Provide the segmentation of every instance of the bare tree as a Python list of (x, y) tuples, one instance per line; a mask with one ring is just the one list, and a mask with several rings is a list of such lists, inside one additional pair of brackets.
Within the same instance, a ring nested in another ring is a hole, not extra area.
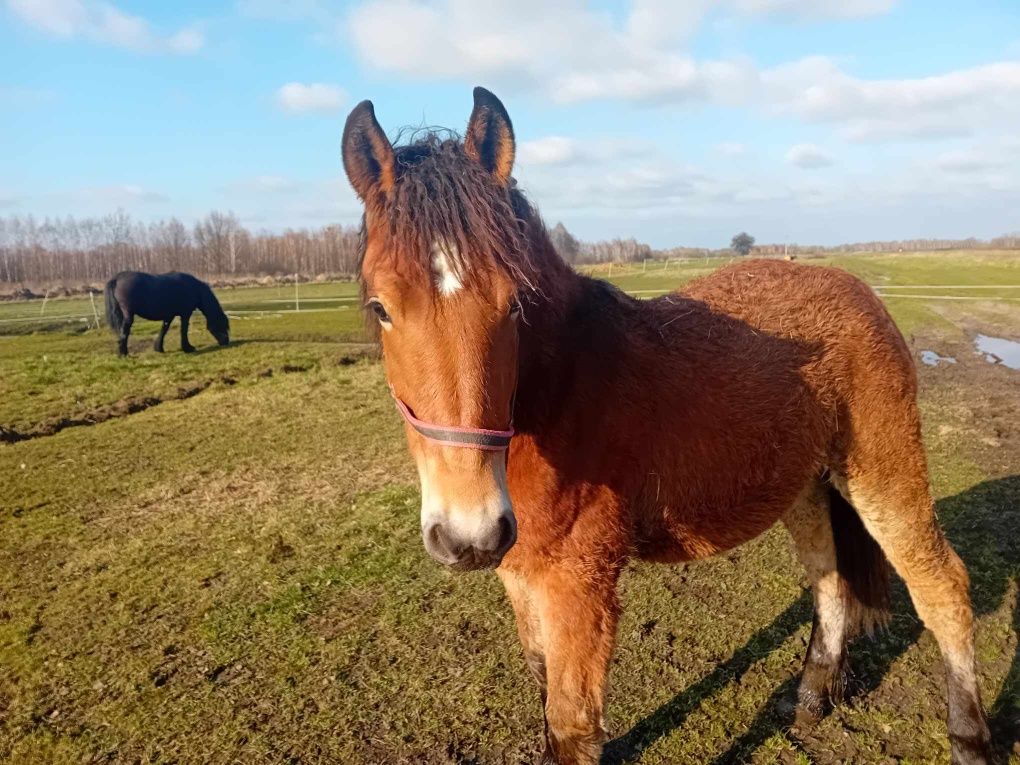
[(550, 239), (557, 252), (566, 263), (575, 263), (578, 259), (581, 253), (581, 246), (579, 242), (566, 228), (562, 222), (558, 222), (554, 228), (549, 232)]

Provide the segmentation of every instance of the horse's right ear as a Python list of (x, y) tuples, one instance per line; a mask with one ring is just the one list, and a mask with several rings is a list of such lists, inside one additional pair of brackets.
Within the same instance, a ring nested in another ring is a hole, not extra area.
[(500, 184), (506, 186), (510, 181), (515, 155), (515, 140), (513, 128), (508, 114), (502, 103), (494, 94), (482, 87), (476, 87), (473, 92), (474, 107), (470, 117), (464, 140), (464, 150), (467, 155), (478, 162), (495, 177)]
[(345, 170), (351, 184), (360, 198), (366, 202), (380, 194), (387, 194), (395, 183), (395, 156), (392, 146), (377, 121), (371, 101), (365, 100), (356, 106), (347, 119), (342, 140), (342, 157)]

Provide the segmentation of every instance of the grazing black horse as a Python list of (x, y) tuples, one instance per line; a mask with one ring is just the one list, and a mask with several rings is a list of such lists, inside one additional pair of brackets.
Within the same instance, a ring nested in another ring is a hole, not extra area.
[(229, 321), (209, 285), (189, 274), (176, 272), (158, 275), (125, 270), (106, 283), (105, 292), (106, 314), (109, 325), (119, 337), (118, 354), (123, 356), (127, 355), (127, 343), (135, 316), (163, 322), (153, 346), (157, 352), (163, 352), (164, 337), (175, 317), (181, 318), (181, 347), (184, 352), (192, 352), (196, 349), (188, 341), (188, 328), (191, 315), (197, 308), (204, 314), (208, 330), (223, 347), (229, 343)]

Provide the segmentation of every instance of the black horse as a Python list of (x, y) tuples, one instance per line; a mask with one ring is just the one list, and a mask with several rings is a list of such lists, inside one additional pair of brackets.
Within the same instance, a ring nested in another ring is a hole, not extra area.
[(181, 318), (181, 347), (184, 352), (192, 352), (196, 349), (188, 341), (188, 328), (191, 315), (197, 308), (204, 314), (208, 330), (223, 347), (229, 343), (229, 321), (209, 285), (189, 274), (176, 272), (158, 275), (125, 270), (106, 283), (105, 292), (106, 315), (109, 325), (119, 337), (118, 354), (123, 356), (127, 355), (127, 343), (135, 316), (163, 322), (153, 346), (157, 352), (163, 352), (164, 337), (175, 317)]

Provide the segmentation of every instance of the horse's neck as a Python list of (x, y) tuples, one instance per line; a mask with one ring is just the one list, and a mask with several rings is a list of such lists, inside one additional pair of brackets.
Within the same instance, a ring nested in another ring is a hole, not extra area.
[(198, 309), (204, 316), (208, 317), (209, 315), (213, 299), (214, 299), (210, 288), (203, 284), (199, 286), (198, 295)]
[[(525, 311), (521, 340), (520, 374), (518, 386), (515, 421), (520, 430), (541, 430), (566, 413), (576, 401), (590, 400), (594, 387), (610, 384), (613, 371), (607, 361), (619, 358), (625, 349), (619, 347), (617, 326), (623, 319), (617, 312), (617, 304), (611, 297), (607, 298), (609, 288), (600, 282), (582, 277), (568, 267), (565, 274), (559, 274), (554, 288), (545, 291), (532, 312)], [(582, 371), (599, 368), (598, 380)]]

